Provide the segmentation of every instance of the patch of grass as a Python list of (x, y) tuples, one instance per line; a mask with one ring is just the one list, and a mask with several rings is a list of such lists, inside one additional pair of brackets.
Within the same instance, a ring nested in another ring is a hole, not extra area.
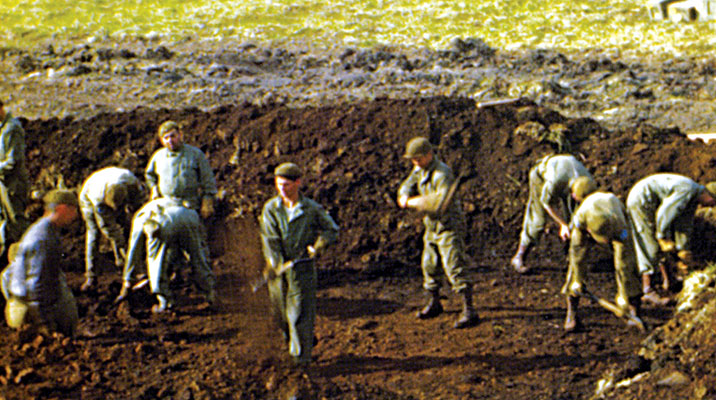
[(55, 38), (82, 40), (92, 37), (151, 36), (179, 39), (184, 37), (270, 41), (302, 40), (321, 45), (344, 44), (361, 47), (379, 44), (397, 44), (445, 49), (453, 38), (481, 38), (491, 46), (508, 49), (529, 48), (554, 48), (564, 51), (584, 49), (618, 49), (626, 52), (676, 55), (683, 54), (706, 54), (716, 41), (716, 36), (711, 23), (682, 23), (651, 21), (644, 6), (645, 1), (625, 0), (598, 2), (591, 0), (354, 0), (244, 0), (240, 1), (220, 0), (3, 0), (0, 4), (0, 39), (5, 47), (29, 47)]

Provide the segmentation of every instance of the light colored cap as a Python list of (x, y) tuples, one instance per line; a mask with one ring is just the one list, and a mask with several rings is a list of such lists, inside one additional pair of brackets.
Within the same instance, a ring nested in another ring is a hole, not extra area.
[(296, 164), (289, 162), (278, 165), (274, 171), (274, 176), (280, 176), (287, 179), (294, 180), (298, 179), (302, 176), (302, 172), (300, 168)]
[(406, 145), (405, 152), (403, 156), (405, 158), (410, 159), (426, 155), (431, 152), (433, 148), (428, 139), (424, 137), (415, 137), (409, 141)]
[(172, 120), (168, 120), (161, 124), (158, 130), (158, 137), (161, 137), (160, 138), (165, 134), (171, 131), (175, 130), (179, 131), (180, 129), (179, 124), (176, 122)]
[(106, 191), (104, 200), (105, 204), (115, 210), (120, 206), (125, 203), (128, 193), (126, 186), (121, 184), (115, 184), (109, 186)]
[(591, 177), (585, 176), (581, 176), (576, 178), (571, 187), (571, 191), (575, 198), (579, 201), (581, 201), (589, 195), (597, 190), (597, 186), (595, 181)]
[(79, 206), (77, 195), (73, 191), (62, 189), (56, 189), (50, 191), (44, 195), (43, 200), (45, 204), (64, 204), (76, 206)]
[(706, 190), (716, 201), (716, 181), (712, 181), (714, 182), (710, 182), (705, 185)]

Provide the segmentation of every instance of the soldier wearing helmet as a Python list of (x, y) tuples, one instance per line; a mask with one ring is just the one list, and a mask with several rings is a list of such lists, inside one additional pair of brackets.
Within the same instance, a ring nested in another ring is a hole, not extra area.
[[(588, 268), (585, 262), (587, 252), (597, 244), (611, 246), (613, 253), (615, 273), (617, 287), (616, 306), (631, 316), (630, 322), (639, 321), (639, 309), (641, 302), (641, 290), (638, 280), (631, 228), (625, 208), (621, 201), (612, 193), (597, 191), (586, 196), (575, 212), (570, 224), (569, 262), (566, 281), (562, 289), (567, 301), (567, 313), (564, 325), (566, 331), (573, 331), (580, 326), (577, 314), (579, 297), (587, 293), (585, 282)], [(634, 326), (643, 328), (643, 324)]]
[(423, 220), (425, 228), (423, 239), (424, 246), (421, 259), (421, 266), (424, 278), (423, 286), (428, 294), (428, 304), (418, 312), (417, 317), (421, 319), (434, 317), (443, 312), (439, 291), (441, 285), (438, 274), (441, 263), (454, 292), (461, 294), (463, 306), (462, 313), (454, 325), (455, 328), (463, 328), (476, 324), (479, 318), (473, 306), (472, 291), (472, 284), (465, 275), (467, 259), (465, 254), (464, 233), (464, 218), (459, 201), (453, 201), (445, 208), (444, 212), (438, 213), (438, 207), (446, 195), (455, 178), (450, 168), (437, 158), (428, 139), (423, 137), (415, 137), (407, 143), (404, 158), (409, 159), (413, 167), (409, 175), (402, 183), (398, 191), (397, 203), (402, 208), (412, 208), (426, 213)]
[(704, 186), (683, 175), (671, 173), (661, 173), (648, 176), (637, 182), (629, 192), (626, 203), (627, 210), (634, 228), (634, 241), (639, 272), (642, 277), (643, 300), (658, 305), (666, 305), (671, 299), (659, 295), (650, 284), (655, 265), (659, 264), (662, 276), (664, 289), (669, 289), (669, 280), (665, 265), (657, 260), (659, 253), (675, 253), (678, 259), (677, 266), (682, 274), (688, 273), (689, 265), (693, 262), (690, 244), (694, 215), (698, 206), (714, 206), (716, 202), (716, 182), (712, 182)]
[[(88, 290), (94, 283), (94, 270), (93, 265), (97, 245), (98, 233), (101, 232), (110, 242), (114, 254), (115, 264), (119, 266), (124, 266), (123, 254), (125, 246), (125, 236), (122, 224), (124, 211), (133, 212), (141, 205), (143, 198), (141, 190), (141, 183), (132, 172), (126, 169), (117, 167), (107, 167), (93, 173), (85, 180), (80, 191), (79, 199), (80, 209), (86, 226), (85, 281), (81, 288), (82, 291)], [(125, 210), (127, 204), (131, 210)]]
[[(548, 156), (539, 160), (529, 173), (529, 198), (525, 212), (518, 250), (510, 261), (512, 266), (518, 273), (527, 273), (530, 268), (524, 263), (524, 259), (539, 238), (546, 225), (546, 217), (550, 216), (559, 226), (559, 236), (564, 241), (569, 240), (570, 231), (567, 223), (576, 207), (574, 193), (583, 198), (585, 194), (597, 189), (592, 176), (582, 163), (571, 155), (561, 154)], [(557, 204), (561, 204), (563, 211), (559, 213)]]

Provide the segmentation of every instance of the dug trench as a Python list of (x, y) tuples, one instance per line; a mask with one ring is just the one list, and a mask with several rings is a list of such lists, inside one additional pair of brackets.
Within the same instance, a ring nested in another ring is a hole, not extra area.
[[(77, 338), (42, 337), (0, 326), (4, 344), (0, 349), (0, 396), (9, 399), (151, 399), (162, 398), (185, 399), (417, 399), (422, 398), (579, 399), (592, 397), (597, 380), (613, 366), (638, 365), (632, 374), (651, 368), (636, 352), (646, 336), (598, 306), (583, 302), (580, 310), (585, 330), (567, 335), (561, 329), (566, 307), (560, 292), (566, 268), (564, 251), (552, 225), (528, 260), (533, 266), (531, 274), (519, 275), (507, 268), (516, 246), (526, 198), (528, 169), (539, 157), (562, 150), (579, 156), (597, 179), (601, 188), (624, 198), (630, 187), (643, 176), (664, 170), (682, 173), (702, 182), (716, 180), (714, 146), (689, 140), (681, 132), (643, 124), (626, 131), (608, 131), (590, 119), (569, 119), (526, 100), (478, 109), (472, 99), (435, 97), (409, 100), (382, 99), (320, 108), (289, 108), (272, 104), (223, 106), (206, 112), (196, 109), (158, 110), (140, 108), (129, 112), (96, 115), (88, 119), (25, 119), (28, 166), (40, 192), (58, 181), (75, 188), (95, 169), (123, 163), (140, 176), (151, 154), (159, 147), (154, 135), (160, 123), (171, 118), (182, 124), (187, 142), (202, 149), (209, 158), (219, 189), (217, 211), (208, 224), (213, 271), (217, 278), (220, 303), (216, 309), (205, 308), (183, 269), (173, 284), (178, 294), (176, 307), (165, 315), (151, 315), (152, 298), (145, 289), (134, 292), (126, 303), (112, 304), (122, 282), (109, 252), (101, 254), (98, 286), (86, 293), (79, 292), (83, 271), (83, 228), (80, 223), (66, 233), (64, 269), (78, 299), (81, 319)], [(306, 168), (303, 192), (323, 205), (342, 228), (340, 239), (319, 261), (318, 313), (313, 365), (303, 370), (291, 367), (281, 335), (272, 325), (265, 288), (254, 295), (249, 283), (259, 276), (263, 263), (256, 220), (264, 202), (274, 195), (272, 171), (277, 164), (291, 160)], [(466, 238), (480, 324), (458, 331), (451, 327), (460, 310), (458, 298), (445, 285), (441, 290), (447, 312), (431, 320), (419, 321), (413, 316), (422, 304), (420, 261), (422, 226), (419, 215), (396, 207), (396, 190), (411, 166), (401, 157), (406, 140), (417, 135), (429, 137), (439, 156), (458, 172), (470, 175), (458, 192), (467, 220)], [(609, 252), (594, 253), (588, 285), (601, 297), (611, 298), (616, 290)], [(699, 217), (695, 231), (696, 255), (702, 265), (715, 258), (713, 224)], [(651, 330), (666, 323), (674, 309), (645, 307), (644, 318)], [(689, 386), (663, 386), (640, 394), (641, 398), (672, 398)], [(37, 216), (38, 204), (27, 211)]]

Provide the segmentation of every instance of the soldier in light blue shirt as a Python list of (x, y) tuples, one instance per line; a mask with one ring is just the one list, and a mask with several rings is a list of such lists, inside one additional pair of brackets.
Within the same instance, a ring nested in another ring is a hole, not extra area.
[(46, 210), (44, 216), (29, 227), (19, 243), (16, 256), (3, 274), (4, 288), (3, 292), (7, 299), (5, 314), (8, 325), (14, 329), (26, 324), (51, 331), (58, 331), (68, 336), (73, 336), (78, 322), (78, 314), (75, 299), (67, 285), (65, 276), (60, 267), (62, 263), (62, 253), (60, 237), (60, 229), (73, 223), (78, 217), (78, 200), (75, 194), (66, 190), (55, 190), (48, 193), (44, 198)]
[(183, 134), (178, 124), (173, 121), (165, 121), (158, 130), (158, 137), (164, 147), (153, 154), (147, 166), (145, 174), (146, 180), (152, 199), (160, 197), (168, 197), (184, 203), (188, 207), (196, 210), (205, 219), (209, 218), (214, 212), (214, 197), (217, 192), (214, 176), (207, 159), (201, 150), (193, 146), (183, 143)]
[[(529, 172), (529, 198), (525, 212), (518, 250), (510, 261), (512, 266), (518, 273), (527, 273), (530, 268), (524, 263), (524, 259), (539, 238), (545, 227), (548, 216), (559, 225), (559, 236), (564, 241), (569, 239), (570, 232), (568, 222), (576, 208), (576, 203), (571, 194), (575, 183), (580, 182), (580, 191), (587, 188), (594, 190), (596, 186), (592, 176), (583, 164), (573, 156), (568, 154), (559, 154), (547, 156), (539, 160)], [(561, 203), (562, 212), (558, 211)]]

